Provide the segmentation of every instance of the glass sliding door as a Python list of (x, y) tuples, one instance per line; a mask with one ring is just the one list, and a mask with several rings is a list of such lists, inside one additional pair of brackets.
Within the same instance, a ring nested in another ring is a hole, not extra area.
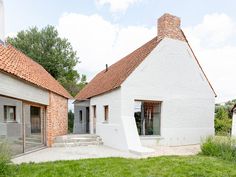
[(153, 101), (137, 101), (139, 102), (135, 102), (135, 111), (134, 116), (136, 121), (136, 125), (138, 130), (139, 135), (160, 135), (161, 113), (161, 102)]
[(24, 109), (25, 133), (25, 151), (29, 151), (39, 147), (42, 147), (44, 144), (44, 117), (45, 110), (44, 112), (44, 107), (37, 106), (28, 104), (24, 104)]
[(24, 101), (17, 99), (7, 97), (3, 96), (0, 96), (0, 143), (7, 143), (10, 149), (13, 156), (18, 155), (31, 150), (44, 146), (45, 142), (45, 106), (38, 105), (29, 103), (25, 103)]

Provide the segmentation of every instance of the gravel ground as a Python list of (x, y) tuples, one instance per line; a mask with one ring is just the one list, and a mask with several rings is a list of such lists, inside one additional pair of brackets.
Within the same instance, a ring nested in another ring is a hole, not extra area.
[(197, 154), (200, 150), (200, 146), (198, 145), (192, 145), (190, 146), (186, 146), (170, 147), (160, 146), (152, 147), (156, 152), (148, 155), (139, 155), (128, 152), (117, 150), (109, 147), (103, 146), (90, 146), (68, 147), (60, 147), (48, 148), (44, 149), (31, 153), (12, 159), (12, 162), (17, 164), (24, 163), (35, 162), (35, 163), (51, 161), (64, 160), (75, 160), (93, 158), (119, 157), (130, 158), (141, 158), (158, 156), (169, 155), (193, 155)]

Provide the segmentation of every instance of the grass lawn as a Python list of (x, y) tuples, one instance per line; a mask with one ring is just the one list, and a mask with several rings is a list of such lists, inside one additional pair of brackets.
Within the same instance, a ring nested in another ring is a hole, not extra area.
[(104, 177), (108, 176), (110, 177), (114, 176), (121, 177), (131, 176), (136, 177), (153, 177), (159, 176), (163, 177), (168, 176), (185, 177), (195, 176), (193, 177), (208, 176), (217, 177), (232, 176), (236, 176), (236, 163), (234, 162), (227, 161), (212, 157), (202, 156), (188, 156), (184, 157), (176, 156), (170, 156), (166, 157), (161, 157), (152, 158), (144, 159), (133, 159), (113, 158), (93, 159), (73, 161), (62, 161), (45, 163), (35, 164), (24, 164), (17, 166), (12, 166), (12, 168), (15, 168), (13, 176), (22, 177), (63, 177), (61, 176), (70, 177), (77, 177), (81, 176), (96, 177)]

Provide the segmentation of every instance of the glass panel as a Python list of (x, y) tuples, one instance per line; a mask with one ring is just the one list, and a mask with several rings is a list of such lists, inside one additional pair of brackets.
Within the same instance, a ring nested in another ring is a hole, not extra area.
[(22, 101), (5, 97), (0, 97), (0, 143), (6, 143), (9, 145), (11, 152), (12, 155), (17, 155), (23, 153), (23, 133), (22, 108)]
[(36, 148), (43, 146), (44, 141), (43, 140), (43, 126), (44, 128), (43, 119), (44, 115), (43, 114), (43, 108), (24, 104), (24, 109), (25, 127), (25, 151), (29, 151)]
[(161, 107), (161, 103), (157, 102), (145, 102), (141, 101), (139, 102), (135, 102), (135, 111), (134, 115), (136, 122), (137, 127), (139, 135), (160, 135), (160, 122), (161, 114), (160, 116)]

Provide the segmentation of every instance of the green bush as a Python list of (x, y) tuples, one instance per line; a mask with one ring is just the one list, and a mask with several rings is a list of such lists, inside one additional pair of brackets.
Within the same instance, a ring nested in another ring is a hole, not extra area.
[(204, 140), (201, 145), (201, 150), (203, 155), (213, 156), (221, 158), (225, 160), (235, 161), (236, 163), (236, 140), (232, 138), (228, 137), (218, 136), (220, 137), (209, 137)]
[(215, 122), (215, 127), (216, 135), (222, 136), (226, 136), (230, 135), (231, 130), (232, 126), (232, 120), (228, 118), (221, 119), (217, 119), (216, 117)]
[(0, 176), (10, 176), (11, 172), (10, 167), (10, 161), (11, 157), (9, 147), (6, 143), (2, 142), (0, 142)]
[(216, 106), (215, 121), (215, 129), (216, 135), (225, 136), (226, 136), (230, 135), (232, 124), (232, 120), (230, 116), (230, 114), (227, 108), (223, 106), (217, 107)]
[(70, 110), (68, 113), (68, 133), (73, 133), (74, 119), (74, 113)]

